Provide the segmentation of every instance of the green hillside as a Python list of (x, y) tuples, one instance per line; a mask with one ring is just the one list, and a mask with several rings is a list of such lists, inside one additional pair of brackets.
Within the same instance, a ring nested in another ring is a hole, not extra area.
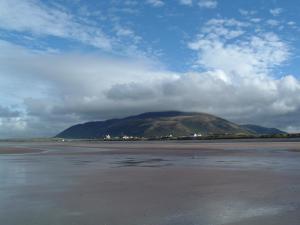
[(121, 119), (115, 119), (104, 121), (91, 122), (75, 125), (58, 134), (56, 137), (65, 138), (101, 138), (108, 134), (111, 136), (121, 136), (125, 135), (129, 136), (146, 137), (156, 137), (167, 136), (171, 134), (174, 136), (189, 136), (195, 133), (203, 135), (222, 134), (251, 134), (252, 132), (236, 124), (221, 118), (209, 114), (201, 113), (192, 113), (172, 111), (165, 112), (153, 112), (141, 114), (136, 116), (132, 116)]

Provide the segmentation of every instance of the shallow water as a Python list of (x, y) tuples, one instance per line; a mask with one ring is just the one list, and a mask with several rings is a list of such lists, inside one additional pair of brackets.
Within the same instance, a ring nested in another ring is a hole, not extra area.
[(1, 143), (0, 146), (18, 147), (39, 149), (44, 151), (24, 154), (0, 154), (0, 224), (13, 225), (61, 225), (65, 224), (126, 225), (217, 225), (227, 224), (231, 225), (278, 224), (298, 225), (300, 220), (300, 159), (300, 142), (240, 142), (221, 143), (183, 142), (95, 143)]

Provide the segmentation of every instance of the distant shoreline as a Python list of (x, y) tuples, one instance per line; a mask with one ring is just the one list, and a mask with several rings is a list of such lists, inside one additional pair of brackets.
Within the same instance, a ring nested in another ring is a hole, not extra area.
[(127, 142), (150, 141), (148, 142), (155, 141), (200, 141), (198, 142), (205, 141), (220, 141), (233, 140), (246, 141), (244, 142), (251, 141), (262, 141), (266, 140), (268, 141), (272, 139), (275, 141), (300, 141), (300, 134), (295, 134), (272, 135), (252, 136), (205, 136), (194, 138), (196, 137), (168, 137), (146, 138), (134, 137), (131, 139), (113, 138), (109, 140), (103, 138), (95, 139), (97, 138), (89, 139), (85, 139), (51, 138), (16, 138), (0, 139), (0, 143), (3, 142)]

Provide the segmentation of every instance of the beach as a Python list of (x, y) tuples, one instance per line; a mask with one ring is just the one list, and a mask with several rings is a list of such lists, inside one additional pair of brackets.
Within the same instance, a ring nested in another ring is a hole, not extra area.
[(300, 140), (278, 139), (257, 140), (180, 141), (108, 142), (0, 142), (0, 224), (13, 225), (61, 225), (65, 224), (106, 225), (252, 225), (260, 224), (269, 225), (298, 225), (300, 220)]

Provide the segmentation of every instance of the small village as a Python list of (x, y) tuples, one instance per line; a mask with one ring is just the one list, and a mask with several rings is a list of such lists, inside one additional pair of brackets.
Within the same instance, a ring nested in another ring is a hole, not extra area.
[(296, 138), (300, 137), (300, 134), (297, 133), (293, 134), (282, 134), (264, 135), (260, 135), (238, 134), (232, 134), (228, 133), (222, 134), (207, 134), (195, 133), (188, 136), (176, 136), (172, 134), (167, 135), (169, 136), (150, 137), (146, 137), (130, 136), (126, 135), (120, 136), (113, 136), (109, 134), (105, 135), (105, 137), (101, 137), (96, 139), (96, 140), (103, 141), (137, 141), (168, 140), (206, 140), (227, 139), (249, 139), (270, 138)]
[(203, 137), (201, 133), (195, 133), (188, 136), (182, 136), (176, 137), (178, 136), (173, 136), (173, 134), (169, 134), (168, 136), (164, 136), (148, 138), (144, 137), (130, 136), (125, 135), (121, 136), (112, 136), (109, 134), (105, 135), (105, 137), (99, 139), (103, 139), (105, 141), (114, 141), (121, 140), (125, 141), (134, 140), (155, 140), (153, 139), (162, 140), (173, 140), (185, 138), (194, 138), (194, 139), (198, 138)]

